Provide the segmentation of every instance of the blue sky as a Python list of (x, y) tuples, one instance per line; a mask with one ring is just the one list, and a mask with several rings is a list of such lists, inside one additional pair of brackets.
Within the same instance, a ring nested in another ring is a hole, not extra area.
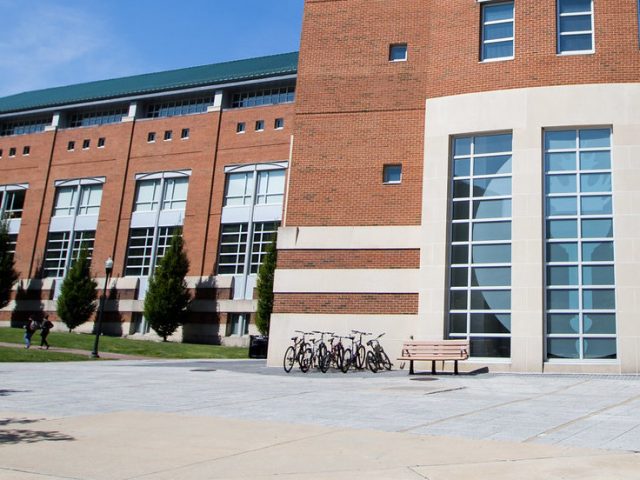
[(2, 23), (0, 34), (0, 97), (24, 91), (82, 82), (293, 51), (298, 50), (303, 6), (303, 0), (27, 0), (0, 0), (0, 16)]

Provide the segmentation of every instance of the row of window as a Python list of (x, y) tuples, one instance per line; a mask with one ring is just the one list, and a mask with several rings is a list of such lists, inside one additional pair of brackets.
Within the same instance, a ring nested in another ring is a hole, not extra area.
[[(12, 158), (16, 156), (17, 154), (17, 148), (15, 147), (11, 147), (9, 148), (8, 157)], [(23, 156), (27, 156), (31, 154), (30, 146), (23, 146), (22, 153)], [(2, 158), (4, 154), (4, 150), (0, 148), (0, 158)]]
[[(86, 150), (90, 149), (91, 143), (91, 139), (84, 139), (82, 142), (82, 150)], [(99, 137), (97, 144), (97, 148), (104, 148), (106, 144), (106, 137)], [(76, 141), (69, 141), (67, 145), (67, 151), (74, 151), (76, 148)]]
[(293, 102), (295, 99), (295, 86), (289, 86), (264, 89), (234, 93), (232, 96), (231, 108), (239, 108), (259, 106)]
[[(546, 356), (550, 359), (616, 359), (616, 315), (611, 167), (611, 130), (599, 128), (574, 130), (544, 131), (545, 265)], [(512, 179), (512, 134), (497, 134), (454, 138), (452, 156), (451, 224), (449, 251), (449, 337), (468, 338), (471, 344), (471, 355), (478, 357), (509, 357), (511, 345)]]
[(0, 123), (0, 136), (21, 135), (40, 132), (45, 130), (46, 127), (52, 123), (52, 116), (48, 117), (28, 120), (19, 120)]
[[(163, 136), (163, 141), (171, 141), (173, 138), (173, 130), (165, 130)], [(147, 143), (153, 143), (156, 141), (157, 135), (155, 131), (152, 131), (147, 134)], [(188, 139), (190, 134), (190, 128), (184, 128), (181, 130), (180, 139), (184, 140)]]
[[(265, 130), (265, 121), (261, 119), (262, 120), (256, 120), (254, 128), (255, 132), (261, 132)], [(280, 117), (274, 120), (274, 130), (282, 130), (284, 127), (284, 118)], [(246, 129), (246, 122), (238, 122), (236, 125), (236, 133), (240, 134), (245, 133)]]
[[(498, 0), (484, 2), (481, 7), (481, 18), (480, 61), (490, 61), (514, 59), (515, 26), (514, 1), (503, 1)], [(595, 49), (594, 36), (594, 17), (593, 0), (557, 0), (557, 54), (593, 53)], [(389, 62), (407, 61), (408, 57), (408, 47), (406, 43), (394, 43), (389, 46)]]

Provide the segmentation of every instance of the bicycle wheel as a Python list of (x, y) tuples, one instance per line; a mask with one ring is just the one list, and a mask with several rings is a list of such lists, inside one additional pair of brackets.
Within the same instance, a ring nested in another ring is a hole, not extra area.
[(384, 351), (385, 350), (380, 350), (379, 355), (380, 363), (381, 367), (383, 367), (387, 370), (391, 370), (392, 366), (392, 364), (388, 356)]
[(320, 357), (323, 357), (327, 355), (327, 347), (324, 343), (320, 343), (319, 347), (318, 348), (318, 353)]
[(322, 373), (326, 373), (328, 370), (330, 366), (331, 362), (331, 357), (328, 353), (321, 357), (320, 358), (320, 365), (319, 367)]
[(312, 350), (310, 348), (306, 348), (301, 354), (299, 359), (299, 363), (300, 369), (303, 373), (307, 373), (311, 367), (313, 354)]
[(285, 372), (289, 373), (292, 369), (295, 362), (295, 351), (294, 347), (290, 346), (286, 349), (283, 360), (283, 367), (285, 371)]
[(342, 370), (343, 366), (344, 354), (344, 347), (340, 344), (338, 344), (335, 348), (334, 360), (336, 368)]
[(376, 356), (372, 351), (368, 351), (366, 355), (366, 360), (367, 366), (371, 372), (376, 373), (379, 369), (378, 361), (377, 360)]
[(342, 363), (341, 370), (343, 373), (347, 373), (351, 365), (353, 358), (352, 360), (352, 355), (351, 350), (348, 348), (344, 350)]
[(366, 358), (366, 351), (364, 347), (365, 346), (360, 345), (357, 349), (357, 356), (356, 354), (354, 358), (355, 360), (355, 367), (360, 370), (364, 369), (365, 368)]

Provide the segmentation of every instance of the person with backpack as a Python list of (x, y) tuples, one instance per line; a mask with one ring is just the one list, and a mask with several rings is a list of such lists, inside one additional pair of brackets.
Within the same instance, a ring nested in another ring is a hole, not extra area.
[(31, 345), (31, 339), (36, 331), (39, 329), (39, 325), (36, 319), (30, 315), (29, 320), (25, 326), (25, 333), (24, 337), (25, 341), (25, 349), (29, 349)]
[(48, 315), (44, 315), (44, 319), (41, 325), (41, 329), (40, 334), (41, 338), (40, 349), (42, 349), (45, 345), (47, 350), (49, 349), (49, 345), (47, 341), (47, 337), (50, 331), (54, 327), (53, 323), (49, 320)]

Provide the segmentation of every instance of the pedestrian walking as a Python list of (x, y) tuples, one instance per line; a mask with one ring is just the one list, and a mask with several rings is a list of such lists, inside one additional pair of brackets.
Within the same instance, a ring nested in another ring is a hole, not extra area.
[(41, 327), (40, 335), (41, 337), (40, 349), (46, 346), (47, 351), (49, 348), (49, 343), (47, 342), (47, 338), (51, 329), (54, 327), (53, 323), (48, 319), (48, 315), (45, 315)]
[(33, 336), (38, 329), (39, 328), (39, 324), (36, 319), (32, 316), (30, 316), (28, 321), (26, 325), (24, 326), (25, 330), (24, 338), (25, 342), (25, 349), (29, 349), (31, 345), (31, 340)]

